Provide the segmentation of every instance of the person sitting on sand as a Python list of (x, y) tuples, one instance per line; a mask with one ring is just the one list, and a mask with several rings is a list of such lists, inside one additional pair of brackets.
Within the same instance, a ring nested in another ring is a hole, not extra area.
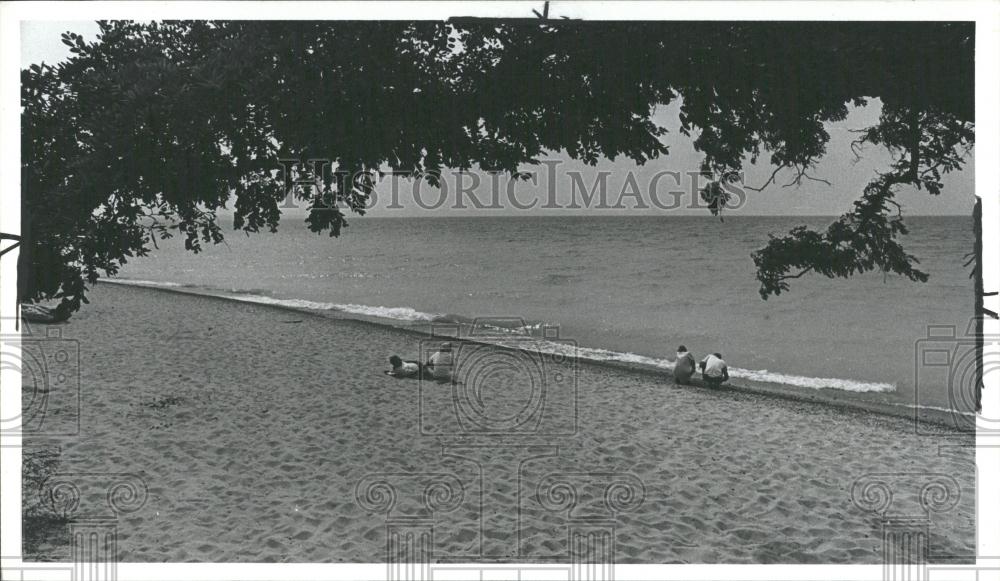
[(420, 364), (415, 361), (404, 361), (398, 355), (393, 355), (388, 359), (393, 368), (386, 373), (391, 376), (398, 377), (416, 377), (420, 371)]
[(717, 387), (729, 380), (728, 367), (720, 353), (714, 353), (705, 357), (700, 363), (703, 379), (708, 386)]
[(452, 343), (445, 342), (440, 345), (439, 350), (432, 354), (424, 365), (424, 370), (428, 372), (430, 377), (436, 380), (443, 381), (450, 380), (453, 364)]
[(696, 366), (695, 360), (693, 356), (683, 344), (677, 348), (677, 357), (673, 371), (673, 375), (676, 384), (683, 385), (687, 385), (695, 372)]

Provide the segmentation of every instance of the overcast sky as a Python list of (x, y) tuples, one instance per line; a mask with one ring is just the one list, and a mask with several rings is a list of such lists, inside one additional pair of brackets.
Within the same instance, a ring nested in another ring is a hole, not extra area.
[[(535, 202), (533, 209), (522, 210), (512, 206), (507, 179), (478, 173), (474, 176), (444, 176), (448, 189), (443, 206), (430, 211), (419, 206), (432, 207), (441, 199), (439, 191), (424, 184), (418, 186), (415, 201), (413, 182), (396, 180), (396, 198), (402, 210), (386, 210), (392, 196), (392, 182), (386, 179), (377, 190), (379, 198), (371, 215), (467, 215), (474, 214), (504, 215), (585, 213), (706, 215), (706, 210), (686, 208), (691, 203), (693, 186), (691, 175), (697, 171), (703, 156), (694, 150), (691, 139), (679, 134), (678, 102), (657, 111), (654, 119), (670, 131), (664, 139), (670, 150), (670, 155), (639, 166), (628, 160), (602, 160), (595, 168), (576, 162), (561, 154), (553, 154), (548, 160), (560, 164), (521, 168), (537, 176), (537, 185), (518, 181), (513, 190), (514, 201), (523, 206)], [(868, 126), (877, 120), (880, 103), (875, 100), (866, 107), (853, 109), (846, 120), (827, 126), (831, 137), (826, 154), (812, 174), (829, 181), (832, 185), (806, 181), (800, 186), (780, 187), (792, 178), (791, 171), (779, 174), (778, 183), (761, 192), (748, 191), (745, 203), (737, 212), (744, 215), (837, 215), (849, 210), (877, 169), (885, 169), (888, 158), (885, 152), (873, 147), (867, 149), (862, 160), (856, 162), (849, 146), (853, 138), (850, 130)], [(21, 67), (43, 62), (53, 64), (69, 57), (68, 48), (60, 42), (60, 34), (65, 31), (77, 32), (89, 40), (96, 38), (97, 23), (80, 21), (35, 21), (21, 23)], [(936, 197), (921, 191), (901, 191), (899, 198), (907, 215), (971, 214), (974, 198), (974, 160), (971, 156), (964, 171), (946, 177), (943, 193)], [(600, 183), (601, 172), (609, 172), (604, 181), (608, 207), (619, 201), (628, 209), (567, 209), (576, 194), (577, 205), (583, 205), (583, 192), (579, 186), (590, 190)], [(755, 166), (747, 166), (745, 183), (759, 187), (772, 172), (766, 156)], [(483, 205), (491, 206), (495, 196), (504, 209), (477, 209), (466, 194), (459, 203), (457, 192), (460, 183), (467, 187), (478, 179), (479, 185), (472, 191)], [(673, 208), (675, 198), (680, 200), (681, 208)], [(657, 203), (671, 207), (667, 210), (657, 208)]]

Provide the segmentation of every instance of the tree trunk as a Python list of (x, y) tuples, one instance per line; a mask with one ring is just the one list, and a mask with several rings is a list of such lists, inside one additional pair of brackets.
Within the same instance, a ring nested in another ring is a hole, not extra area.
[(975, 397), (976, 411), (981, 412), (982, 391), (984, 386), (983, 377), (984, 323), (984, 297), (982, 231), (982, 200), (977, 196), (973, 212), (975, 241), (974, 251), (975, 255), (973, 275), (974, 281), (975, 307), (974, 311), (975, 323), (975, 344), (976, 354), (974, 378), (975, 384)]

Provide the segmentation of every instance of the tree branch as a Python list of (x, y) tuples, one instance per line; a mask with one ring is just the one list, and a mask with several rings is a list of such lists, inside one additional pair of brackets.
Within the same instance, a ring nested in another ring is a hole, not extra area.
[(784, 275), (777, 277), (777, 281), (800, 278), (806, 274), (814, 270), (814, 266), (810, 266), (793, 275)]
[(772, 173), (767, 181), (763, 185), (758, 188), (744, 184), (746, 188), (754, 191), (761, 192), (769, 185), (775, 183), (777, 174), (783, 169), (790, 166), (784, 165), (778, 165)]
[(783, 186), (786, 188), (793, 185), (800, 186), (803, 178), (809, 179), (809, 180), (823, 183), (829, 186), (833, 185), (827, 180), (808, 175), (806, 172), (807, 166), (803, 165), (801, 166), (794, 166), (797, 171), (796, 177), (791, 181)]

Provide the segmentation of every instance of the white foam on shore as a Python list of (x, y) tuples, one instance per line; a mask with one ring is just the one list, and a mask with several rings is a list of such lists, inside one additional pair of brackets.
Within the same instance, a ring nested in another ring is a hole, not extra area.
[[(240, 302), (316, 310), (345, 312), (345, 313), (407, 321), (432, 321), (438, 319), (440, 315), (421, 312), (408, 307), (392, 307), (334, 303), (313, 301), (302, 299), (282, 299), (256, 294), (240, 292), (234, 289), (232, 293), (222, 293), (209, 291), (205, 294)], [(174, 288), (189, 286), (178, 283), (128, 279), (113, 279), (105, 278), (100, 281), (127, 286), (157, 287)]]
[[(447, 322), (445, 315), (422, 312), (409, 307), (392, 307), (310, 301), (303, 299), (283, 299), (237, 291), (222, 294), (206, 289), (206, 294), (241, 302), (324, 311), (334, 311), (357, 315), (407, 322)], [(730, 377), (759, 382), (780, 384), (812, 389), (834, 389), (853, 392), (893, 392), (897, 389), (892, 384), (845, 379), (802, 376), (769, 371), (729, 367)], [(598, 348), (582, 347), (569, 342), (550, 341), (542, 339), (531, 339), (531, 349), (550, 354), (560, 354), (598, 362), (618, 362), (636, 364), (670, 370), (674, 367), (674, 361), (626, 352), (621, 352)], [(128, 286), (175, 288), (188, 286), (179, 283), (126, 279), (105, 279), (100, 281)], [(524, 342), (507, 340), (503, 337), (478, 337), (474, 339), (514, 348), (524, 346)], [(494, 329), (506, 333), (526, 331), (539, 328), (540, 322), (521, 329)]]
[[(890, 383), (868, 382), (838, 378), (811, 377), (774, 372), (766, 370), (755, 370), (729, 367), (731, 377), (761, 382), (782, 384), (814, 389), (835, 389), (856, 392), (893, 392), (897, 389)], [(672, 360), (651, 357), (628, 352), (618, 352), (604, 349), (575, 347), (575, 357), (597, 361), (610, 361), (637, 364), (672, 370), (675, 364)], [(570, 348), (557, 343), (543, 342), (549, 345), (539, 347), (543, 351), (569, 355)]]
[(166, 282), (136, 279), (101, 278), (98, 282), (107, 283), (118, 284), (126, 286), (139, 286), (162, 287), (168, 287), (173, 288), (186, 286), (182, 284), (174, 282)]
[(351, 314), (383, 318), (405, 321), (433, 321), (439, 316), (418, 311), (408, 307), (393, 307), (319, 302), (300, 299), (279, 299), (261, 295), (245, 294), (226, 295), (226, 298), (242, 302), (317, 310), (337, 311)]

